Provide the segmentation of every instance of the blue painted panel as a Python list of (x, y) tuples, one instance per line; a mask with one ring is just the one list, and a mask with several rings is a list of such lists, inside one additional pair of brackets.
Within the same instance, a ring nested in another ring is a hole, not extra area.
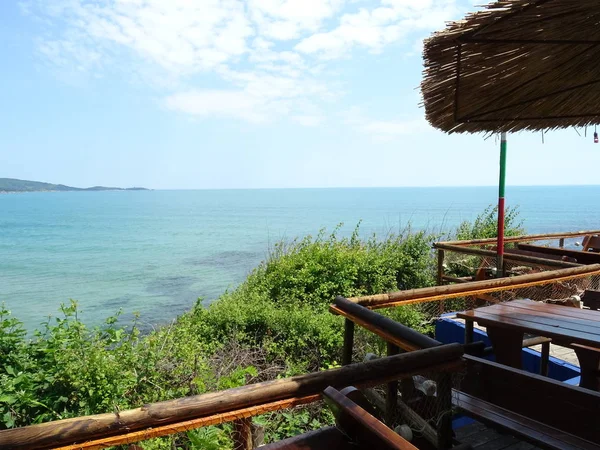
[[(465, 329), (464, 324), (443, 317), (436, 322), (435, 332), (435, 336), (437, 340), (443, 343), (464, 343), (465, 333)], [(556, 380), (561, 381), (571, 380), (580, 375), (579, 368), (562, 360), (555, 358), (551, 356), (549, 360), (549, 377)], [(540, 352), (529, 349), (523, 349), (523, 370), (536, 374), (540, 372), (540, 368), (541, 356)], [(492, 345), (486, 333), (478, 329), (474, 329), (474, 341), (483, 341), (488, 346)], [(493, 356), (485, 358), (489, 360), (494, 360)]]

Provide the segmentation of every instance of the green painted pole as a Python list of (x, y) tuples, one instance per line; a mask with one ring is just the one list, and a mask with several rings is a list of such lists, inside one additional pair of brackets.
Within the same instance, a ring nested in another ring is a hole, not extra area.
[(497, 277), (504, 277), (504, 239), (505, 217), (505, 191), (506, 169), (507, 140), (506, 133), (502, 131), (501, 135), (500, 158), (499, 183), (498, 215), (497, 250)]

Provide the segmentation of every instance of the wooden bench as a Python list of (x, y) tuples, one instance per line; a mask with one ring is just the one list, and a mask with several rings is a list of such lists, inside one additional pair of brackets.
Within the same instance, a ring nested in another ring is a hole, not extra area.
[(554, 450), (599, 450), (599, 446), (570, 434), (508, 410), (460, 391), (453, 391), (453, 405), (463, 410), (466, 414), (475, 418), (480, 421), (502, 429), (529, 442)]
[[(515, 419), (509, 414), (499, 414), (508, 411), (554, 429), (551, 435), (556, 439), (559, 433), (574, 436), (583, 441), (579, 445), (588, 445), (580, 448), (589, 448), (600, 449), (600, 393), (592, 391), (506, 366), (469, 355), (464, 355), (467, 370), (459, 390), (491, 405), (495, 416), (501, 415), (509, 417), (505, 420)], [(545, 433), (549, 430), (537, 427), (538, 432)], [(534, 428), (535, 423), (528, 424)], [(564, 446), (555, 448), (569, 448)]]
[(596, 235), (591, 235), (593, 236), (586, 236), (583, 241), (582, 245), (583, 247), (583, 251), (588, 252), (593, 252), (600, 253), (600, 236)]
[(583, 302), (584, 306), (588, 307), (592, 310), (600, 310), (600, 291), (592, 290), (585, 290), (581, 298)]

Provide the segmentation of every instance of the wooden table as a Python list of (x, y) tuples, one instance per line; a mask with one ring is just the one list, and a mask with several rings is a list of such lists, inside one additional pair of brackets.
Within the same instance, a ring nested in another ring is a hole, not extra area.
[(600, 311), (584, 310), (558, 305), (541, 303), (529, 300), (516, 300), (459, 313), (457, 317), (464, 319), (466, 326), (466, 343), (473, 341), (473, 322), (485, 326), (496, 356), (496, 362), (516, 368), (522, 368), (522, 342), (525, 333), (551, 338), (553, 343), (573, 348), (579, 360), (581, 372), (580, 386), (600, 392)]

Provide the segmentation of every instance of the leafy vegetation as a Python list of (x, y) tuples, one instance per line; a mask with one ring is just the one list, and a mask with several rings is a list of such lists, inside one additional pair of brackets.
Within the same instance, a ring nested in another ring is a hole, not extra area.
[[(467, 240), (497, 238), (498, 234), (497, 217), (498, 207), (490, 205), (480, 214), (476, 218), (473, 222), (465, 221), (460, 224), (455, 233), (450, 238), (456, 240)], [(482, 258), (478, 256), (472, 256), (455, 253), (449, 253), (446, 258), (447, 272), (449, 275), (460, 277), (473, 275), (482, 262)], [(505, 227), (504, 231), (506, 237), (523, 235), (525, 232), (523, 222), (519, 216), (519, 212), (518, 207), (508, 207), (505, 213)]]
[[(350, 237), (339, 237), (339, 230), (276, 245), (267, 261), (259, 265), (237, 289), (226, 293), (207, 308), (199, 301), (189, 312), (148, 334), (142, 336), (135, 322), (125, 326), (119, 324), (118, 315), (108, 318), (103, 326), (90, 329), (79, 320), (77, 302), (62, 306), (60, 317), (50, 319), (30, 339), (19, 321), (4, 307), (0, 308), (0, 422), (1, 429), (82, 415), (121, 410), (147, 403), (228, 388), (259, 381), (338, 366), (341, 355), (343, 326), (341, 318), (331, 315), (327, 308), (336, 295), (357, 296), (432, 285), (434, 266), (431, 244), (436, 237), (423, 232), (360, 239), (358, 226)], [(326, 410), (312, 406), (256, 418), (256, 422), (265, 424), (267, 441), (278, 439), (332, 422)], [(144, 448), (225, 448), (231, 444), (227, 424), (145, 442)], [(418, 308), (404, 307), (388, 312), (394, 319), (425, 332), (429, 331), (427, 317)], [(358, 348), (379, 354), (384, 348), (372, 334), (358, 333)]]
[[(498, 224), (497, 220), (498, 214), (498, 205), (494, 206), (490, 205), (480, 214), (476, 218), (473, 222), (467, 221), (463, 221), (459, 226), (455, 234), (454, 239), (459, 240), (465, 240), (494, 238), (498, 236)], [(523, 225), (523, 221), (519, 216), (519, 212), (518, 207), (507, 207), (505, 213), (505, 236), (517, 236), (525, 234), (525, 230)]]

